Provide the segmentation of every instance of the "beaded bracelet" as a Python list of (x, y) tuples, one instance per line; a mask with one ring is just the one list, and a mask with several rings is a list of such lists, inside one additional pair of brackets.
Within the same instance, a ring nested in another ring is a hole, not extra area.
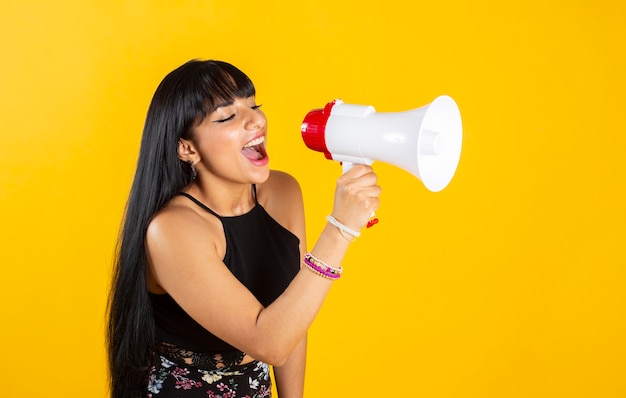
[(336, 280), (341, 276), (337, 274), (333, 274), (317, 266), (309, 261), (308, 262), (305, 258), (304, 263), (307, 269), (308, 269), (317, 275), (332, 280)]
[(343, 267), (335, 268), (330, 266), (325, 263), (311, 254), (312, 253), (307, 253), (304, 257), (303, 263), (308, 269), (318, 275), (331, 280), (335, 280), (341, 277), (343, 271)]
[(316, 257), (311, 253), (310, 252), (305, 255), (305, 259), (309, 261), (315, 265), (323, 269), (324, 269), (333, 274), (341, 275), (343, 271), (343, 267), (336, 268), (331, 266), (327, 264), (323, 261)]
[[(355, 241), (356, 238), (360, 236), (360, 232), (352, 230), (343, 224), (341, 223), (335, 218), (331, 215), (327, 215), (327, 221), (332, 225), (338, 228), (342, 236), (346, 239), (351, 242)], [(350, 237), (346, 236), (346, 234), (350, 235)]]

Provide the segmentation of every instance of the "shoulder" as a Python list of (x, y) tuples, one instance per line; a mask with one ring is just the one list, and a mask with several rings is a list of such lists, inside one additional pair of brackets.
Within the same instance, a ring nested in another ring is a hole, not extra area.
[(180, 228), (181, 224), (196, 224), (198, 216), (190, 207), (182, 205), (179, 198), (175, 198), (169, 203), (154, 216), (148, 225), (147, 234), (147, 239), (159, 239), (165, 236), (173, 234), (174, 231)]
[(186, 203), (186, 198), (180, 196), (175, 198), (167, 205), (155, 215), (149, 224), (146, 233), (146, 242), (148, 250), (151, 254), (155, 254), (167, 248), (180, 248), (185, 247), (192, 249), (189, 245), (193, 245), (196, 242), (213, 242), (216, 244), (212, 247), (219, 248), (219, 242), (223, 239), (223, 235), (220, 221), (216, 217), (205, 212), (201, 208), (196, 209), (194, 203)]
[[(194, 204), (185, 202), (185, 198), (180, 196), (175, 198), (159, 212), (155, 216), (149, 224), (146, 232), (145, 243), (148, 259), (147, 282), (150, 290), (154, 293), (162, 293), (169, 291), (164, 287), (173, 280), (188, 272), (194, 273), (194, 264), (204, 264), (208, 261), (216, 264), (220, 264), (225, 252), (226, 244), (220, 220), (198, 208), (193, 208)], [(188, 269), (182, 273), (183, 268)]]

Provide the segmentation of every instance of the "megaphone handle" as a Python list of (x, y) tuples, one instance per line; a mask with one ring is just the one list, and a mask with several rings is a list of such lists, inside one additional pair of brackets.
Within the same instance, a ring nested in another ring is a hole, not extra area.
[[(370, 218), (366, 224), (366, 228), (370, 228), (375, 225), (379, 222), (379, 220), (376, 216), (374, 211), (372, 211)], [(342, 173), (344, 174), (350, 170), (353, 167), (354, 163), (342, 161), (341, 163), (342, 167)]]
[(342, 174), (344, 174), (350, 170), (353, 167), (354, 163), (342, 161), (341, 163), (342, 167)]

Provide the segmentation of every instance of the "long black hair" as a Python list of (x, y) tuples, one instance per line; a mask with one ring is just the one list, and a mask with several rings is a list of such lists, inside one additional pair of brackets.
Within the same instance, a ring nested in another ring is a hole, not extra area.
[(116, 252), (116, 257), (108, 308), (107, 341), (111, 397), (146, 397), (149, 368), (155, 352), (157, 340), (149, 293), (146, 280), (147, 262), (145, 243), (146, 230), (151, 220), (179, 191), (192, 182), (192, 171), (190, 165), (178, 159), (178, 145), (180, 138), (193, 139), (193, 128), (215, 109), (218, 102), (236, 98), (246, 98), (255, 94), (254, 85), (246, 75), (234, 66), (220, 61), (191, 60), (168, 74), (159, 85), (149, 107), (143, 132), (136, 172), (127, 204)]

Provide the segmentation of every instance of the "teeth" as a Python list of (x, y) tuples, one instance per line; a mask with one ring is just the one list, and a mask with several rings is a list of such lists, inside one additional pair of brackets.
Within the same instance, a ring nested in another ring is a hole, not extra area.
[(243, 147), (245, 148), (261, 144), (262, 143), (265, 141), (265, 137), (263, 136), (260, 137), (251, 141)]

